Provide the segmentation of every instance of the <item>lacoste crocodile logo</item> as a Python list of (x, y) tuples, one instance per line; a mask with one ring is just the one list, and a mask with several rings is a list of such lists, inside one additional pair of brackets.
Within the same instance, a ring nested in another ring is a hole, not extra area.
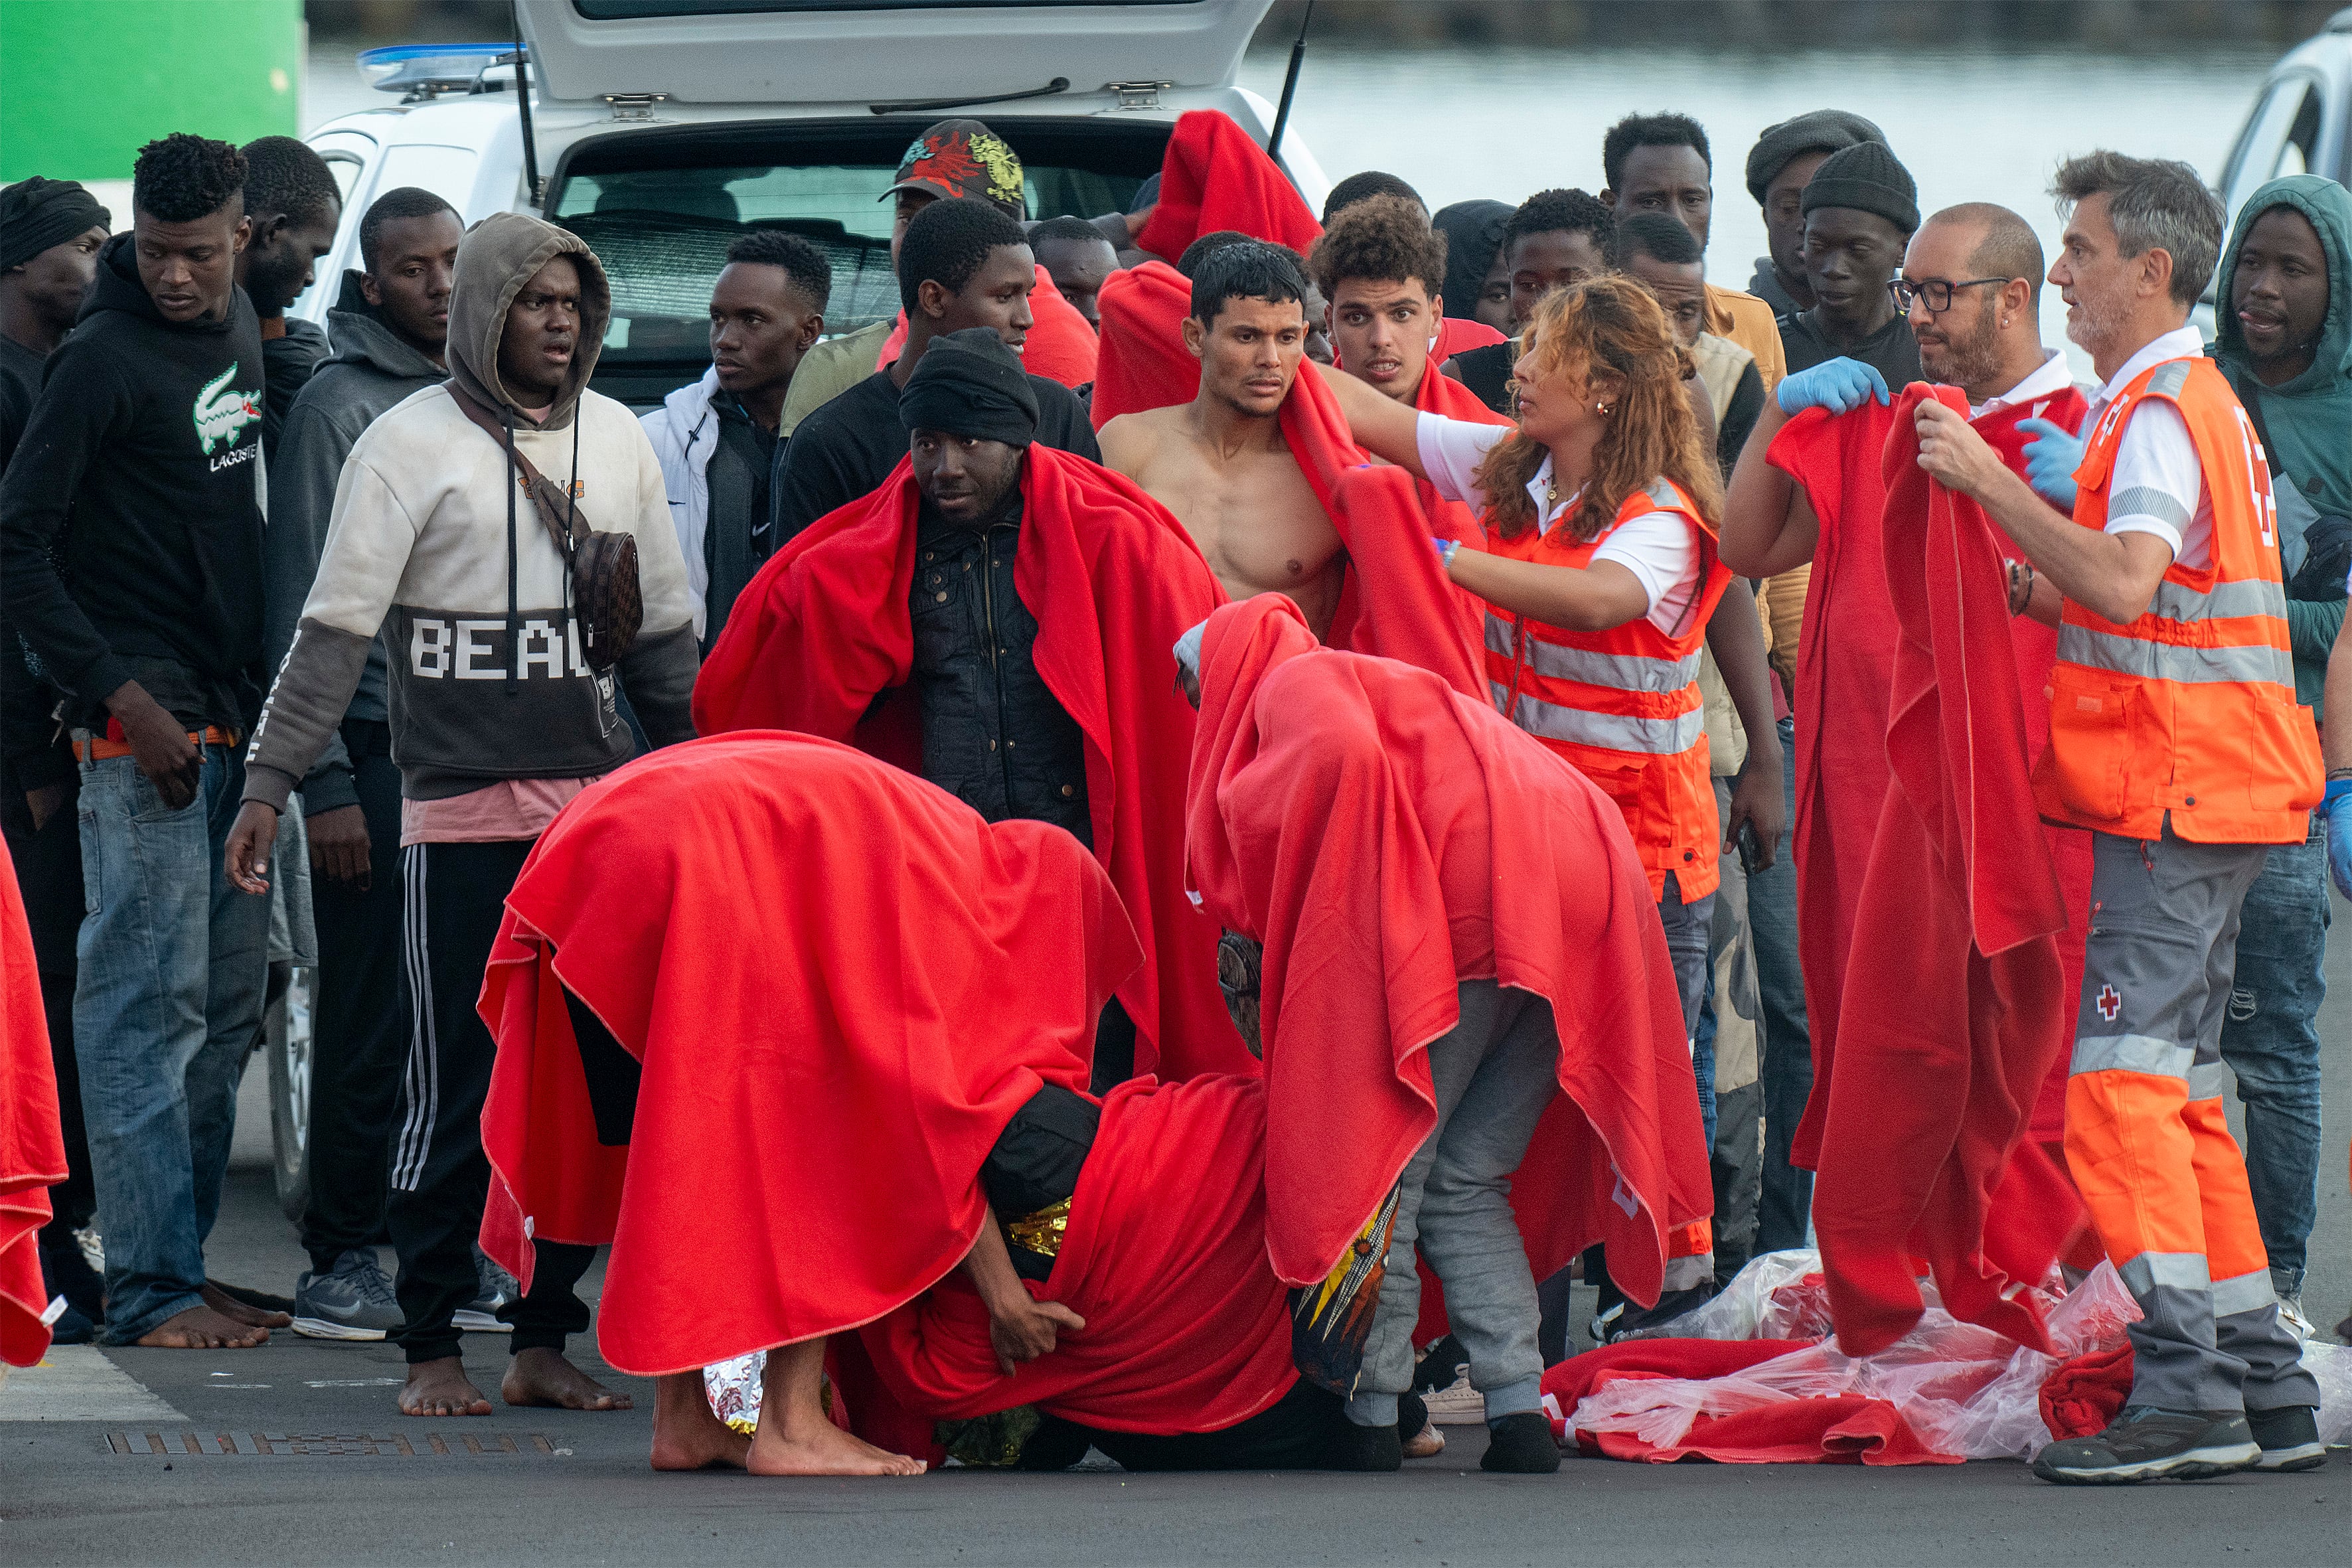
[(226, 371), (203, 386), (194, 405), (191, 416), (200, 441), (200, 453), (209, 456), (216, 445), (234, 446), (245, 426), (261, 417), (260, 403), (263, 394), (257, 389), (248, 392), (230, 390), (227, 385), (237, 374), (240, 365), (233, 363)]

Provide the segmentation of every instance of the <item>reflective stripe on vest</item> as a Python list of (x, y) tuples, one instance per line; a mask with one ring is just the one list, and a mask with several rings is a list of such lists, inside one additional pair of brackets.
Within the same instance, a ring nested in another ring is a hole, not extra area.
[[(1635, 655), (1608, 653), (1566, 646), (1530, 637), (1527, 643), (1526, 664), (1537, 676), (1629, 691), (1665, 694), (1680, 693), (1697, 680), (1701, 655), (1695, 653), (1680, 659), (1663, 659)], [(1486, 647), (1506, 658), (1513, 658), (1513, 627), (1509, 622), (1490, 610), (1486, 620)]]
[(1704, 708), (1672, 718), (1649, 718), (1598, 712), (1549, 702), (1523, 689), (1517, 695), (1516, 712), (1509, 711), (1510, 691), (1505, 683), (1489, 679), (1494, 700), (1519, 727), (1537, 736), (1603, 750), (1670, 756), (1690, 750), (1704, 733)]
[(2067, 662), (2121, 675), (2185, 683), (2271, 683), (2281, 687), (2285, 700), (2294, 700), (2294, 677), (2291, 653), (2266, 644), (2215, 647), (2158, 643), (2070, 624), (2060, 626), (2056, 657)]

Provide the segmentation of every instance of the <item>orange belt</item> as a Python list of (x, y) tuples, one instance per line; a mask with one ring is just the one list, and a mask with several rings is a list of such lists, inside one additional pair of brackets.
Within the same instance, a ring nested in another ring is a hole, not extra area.
[[(133, 755), (134, 747), (127, 742), (118, 742), (100, 735), (89, 735), (73, 741), (74, 753), (78, 760), (88, 763)], [(233, 747), (238, 742), (235, 733), (217, 725), (207, 727), (201, 731), (187, 731), (189, 741), (197, 746), (213, 745)]]

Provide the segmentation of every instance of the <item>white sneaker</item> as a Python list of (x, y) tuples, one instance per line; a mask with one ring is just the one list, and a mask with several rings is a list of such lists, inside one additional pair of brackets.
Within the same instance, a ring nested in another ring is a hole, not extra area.
[(1442, 1426), (1481, 1426), (1486, 1420), (1484, 1396), (1473, 1387), (1466, 1373), (1447, 1387), (1423, 1394), (1431, 1424)]

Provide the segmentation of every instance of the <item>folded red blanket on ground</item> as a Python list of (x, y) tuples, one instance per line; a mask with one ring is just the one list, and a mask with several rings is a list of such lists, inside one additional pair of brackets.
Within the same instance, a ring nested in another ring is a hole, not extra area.
[(1202, 234), (1232, 230), (1289, 247), (1303, 256), (1321, 235), (1321, 226), (1288, 179), (1248, 132), (1222, 110), (1189, 110), (1180, 117), (1165, 148), (1159, 200), (1136, 242), (1139, 247), (1172, 262)]
[[(1183, 785), (1195, 716), (1173, 687), (1172, 643), (1223, 601), (1223, 594), (1180, 522), (1126, 479), (1076, 456), (1032, 445), (1024, 459), (1015, 589), (1040, 626), (1033, 657), (1045, 683), (1084, 733), (1094, 853), (1109, 872), (1150, 960), (1121, 986), (1118, 996), (1139, 1031), (1135, 1070), (1173, 1079), (1206, 1071), (1255, 1072), (1215, 985), (1214, 931), (1191, 911), (1182, 879)], [(921, 763), (910, 679), (917, 491), (906, 461), (877, 491), (820, 520), (781, 550), (748, 584), (697, 682), (693, 716), (703, 735), (746, 728), (785, 729), (846, 742), (911, 769)]]
[(48, 1348), (51, 1331), (42, 1317), (49, 1300), (38, 1255), (37, 1233), (53, 1216), (47, 1190), (68, 1175), (57, 1089), (36, 958), (12, 859), (0, 849), (0, 1361), (25, 1367), (37, 1363)]
[[(1724, 1415), (1698, 1415), (1679, 1442), (1654, 1447), (1630, 1432), (1575, 1432), (1578, 1447), (1588, 1456), (1662, 1463), (1696, 1457), (1728, 1463), (1823, 1463), (1880, 1465), (1960, 1462), (1926, 1448), (1893, 1405), (1884, 1400), (1845, 1394), (1782, 1402)], [(1619, 1380), (1649, 1378), (1706, 1379), (1731, 1374), (1804, 1347), (1806, 1341), (1634, 1341), (1578, 1355), (1547, 1371), (1542, 1384), (1557, 1431), (1563, 1431), (1580, 1400)]]
[[(528, 1284), (534, 1237), (614, 1247), (599, 1313), (599, 1346), (615, 1367), (639, 1376), (675, 1372), (859, 1325), (898, 1309), (961, 1262), (985, 1218), (978, 1171), (1011, 1115), (1045, 1082), (1083, 1089), (1098, 1009), (1139, 954), (1109, 880), (1070, 835), (1033, 821), (990, 824), (943, 791), (841, 745), (809, 736), (761, 733), (688, 742), (641, 759), (583, 793), (541, 837), (510, 894), (479, 1006), (499, 1044), (482, 1129), (493, 1180), (481, 1235), (485, 1250)], [(602, 1145), (562, 990), (568, 985), (643, 1068), (629, 1143)]]
[(1855, 909), (1839, 1012), (1840, 1048), (1808, 1114), (1820, 1129), (1814, 1217), (1842, 1350), (1870, 1355), (1906, 1333), (1923, 1312), (1914, 1259), (1926, 1262), (1952, 1315), (2045, 1351), (2049, 1342), (2032, 1297), (2015, 1287), (2039, 1283), (2071, 1228), (2072, 1193), (2024, 1135), (2042, 1087), (2070, 1037), (2074, 1001), (2065, 994), (2056, 937), (2069, 923), (2063, 890), (2039, 823), (2000, 546), (1979, 505), (1933, 482), (1919, 467), (1915, 410), (1931, 396), (1966, 416), (1961, 393), (1914, 384), (1896, 403), (1883, 457), (1883, 573), (1896, 626), (1885, 737), (1890, 774)]
[[(1020, 354), (1024, 367), (1032, 374), (1046, 377), (1074, 389), (1094, 381), (1097, 374), (1097, 336), (1091, 325), (1060, 293), (1044, 265), (1036, 266), (1036, 288), (1030, 298), (1033, 323)], [(877, 372), (892, 367), (904, 349), (908, 329), (903, 308), (877, 360)]]
[(1487, 977), (1549, 1000), (1559, 1036), (1558, 1097), (1543, 1119), (1510, 1194), (1533, 1268), (1542, 1279), (1591, 1242), (1607, 1240), (1612, 1276), (1634, 1300), (1655, 1300), (1669, 1227), (1706, 1215), (1712, 1205), (1678, 997), (1644, 874), (1615, 806), (1595, 787), (1495, 712), (1422, 669), (1318, 647), (1292, 602), (1270, 594), (1216, 612), (1203, 642), (1202, 717), (1191, 769), (1186, 863), (1205, 915), (1265, 943), (1261, 1017), (1269, 1110), (1265, 1172), (1268, 1242), (1276, 1273), (1295, 1284), (1322, 1279), (1362, 1227), (1435, 1123), (1426, 1047), (1458, 1022), (1458, 983)]

